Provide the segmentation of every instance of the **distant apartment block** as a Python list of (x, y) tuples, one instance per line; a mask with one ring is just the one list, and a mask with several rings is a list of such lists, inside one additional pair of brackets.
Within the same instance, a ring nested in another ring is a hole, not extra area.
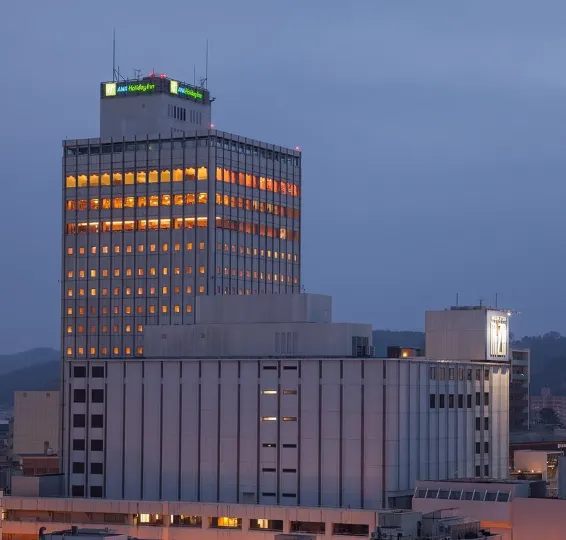
[(566, 423), (566, 396), (554, 396), (549, 388), (542, 388), (540, 396), (530, 396), (532, 420), (534, 422), (538, 421), (539, 414), (542, 409), (547, 409), (549, 408), (554, 410), (563, 424)]

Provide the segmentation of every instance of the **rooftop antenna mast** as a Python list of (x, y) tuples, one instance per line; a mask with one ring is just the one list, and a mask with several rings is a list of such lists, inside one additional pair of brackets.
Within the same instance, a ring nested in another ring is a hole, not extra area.
[(205, 77), (200, 79), (200, 87), (206, 89), (207, 89), (208, 73), (208, 59), (209, 53), (208, 38), (206, 41), (206, 48), (205, 69)]
[(115, 29), (113, 29), (113, 54), (112, 59), (113, 63), (112, 68), (113, 72), (113, 76), (112, 81), (116, 83), (116, 64), (115, 66), (116, 58), (116, 36)]

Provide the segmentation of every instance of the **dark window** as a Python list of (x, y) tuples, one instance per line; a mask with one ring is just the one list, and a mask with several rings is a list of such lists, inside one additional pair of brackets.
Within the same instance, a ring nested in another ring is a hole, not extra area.
[(103, 464), (101, 463), (91, 463), (90, 466), (90, 470), (91, 474), (95, 475), (99, 475), (103, 474)]
[(86, 399), (86, 391), (83, 389), (75, 389), (73, 393), (73, 401), (76, 403), (85, 403)]
[(83, 474), (85, 470), (84, 463), (85, 462), (73, 462), (72, 465), (72, 472), (76, 474)]
[(458, 408), (463, 408), (464, 405), (463, 396), (464, 395), (460, 394), (458, 396)]
[(455, 395), (451, 394), (449, 396), (449, 408), (453, 409), (454, 407), (454, 396)]
[(286, 370), (297, 370), (297, 366), (283, 366), (283, 369)]
[(71, 493), (73, 497), (84, 497), (84, 486), (80, 485), (73, 485), (72, 488)]
[(94, 428), (102, 428), (103, 426), (103, 415), (99, 414), (95, 414), (91, 415), (91, 427)]
[(73, 427), (77, 428), (84, 427), (85, 427), (86, 423), (86, 418), (84, 414), (74, 414), (73, 417)]
[(467, 408), (471, 408), (472, 406), (472, 395), (470, 394), (467, 395), (467, 401), (466, 399), (467, 404)]
[(105, 376), (105, 370), (104, 366), (93, 366), (92, 369), (92, 377), (95, 378), (104, 378)]
[(263, 366), (263, 369), (266, 370), (277, 370), (277, 366)]
[(103, 440), (99, 439), (92, 439), (91, 442), (91, 451), (103, 451)]
[(262, 468), (262, 472), (274, 472), (277, 470), (274, 468)]
[(484, 380), (489, 381), (490, 374), (490, 370), (489, 369), (485, 369), (484, 376)]
[(432, 380), (436, 379), (436, 367), (431, 366), (429, 370), (429, 375)]
[(297, 472), (296, 469), (286, 468), (285, 468), (281, 471), (284, 473), (295, 473)]
[(295, 448), (298, 446), (295, 444), (282, 444), (283, 448)]
[(91, 486), (90, 489), (90, 496), (93, 497), (102, 497), (103, 495), (103, 493), (102, 486)]
[(439, 371), (440, 375), (440, 380), (445, 380), (445, 368), (443, 367), (441, 367)]
[(292, 493), (282, 493), (282, 497), (287, 498), (295, 498), (296, 496), (296, 494)]
[[(86, 376), (86, 367), (84, 366), (74, 366), (73, 369), (73, 376), (76, 378), (85, 378)], [(79, 487), (83, 487), (83, 491), (84, 490), (84, 486), (77, 486)]]
[(262, 492), (262, 496), (271, 497), (275, 497), (275, 493), (273, 492)]
[(475, 475), (476, 477), (480, 477), (481, 473), (481, 469), (479, 465), (476, 465), (475, 468)]
[(489, 453), (489, 442), (485, 441), (487, 442), (484, 442), (484, 451), (485, 453)]
[(481, 418), (477, 417), (476, 416), (475, 423), (475, 428), (477, 431), (481, 430)]
[(484, 394), (484, 405), (487, 406), (489, 405), (489, 394), (490, 393), (486, 392)]
[(436, 395), (434, 394), (430, 394), (430, 408), (433, 409), (436, 407)]
[(489, 417), (485, 417), (484, 420), (484, 430), (489, 430)]
[(91, 394), (92, 402), (95, 403), (103, 403), (104, 401), (104, 390), (100, 389), (93, 389)]
[(475, 452), (476, 454), (480, 454), (481, 452), (481, 444), (480, 442), (476, 442), (475, 445)]
[(476, 369), (475, 372), (475, 377), (476, 381), (481, 381), (481, 371), (480, 369)]
[(449, 380), (454, 380), (455, 378), (455, 369), (453, 368), (449, 368)]
[(468, 369), (467, 372), (467, 380), (471, 381), (472, 379), (472, 369)]
[(476, 392), (475, 397), (475, 404), (476, 406), (480, 406), (481, 402), (480, 392)]
[(484, 476), (489, 477), (489, 465), (486, 464), (484, 467)]
[(85, 440), (83, 439), (73, 439), (72, 448), (75, 451), (84, 451), (85, 449)]
[(265, 448), (275, 448), (278, 446), (274, 443), (264, 443), (261, 445)]
[(445, 406), (445, 396), (444, 394), (440, 394), (439, 397), (439, 408), (444, 408)]

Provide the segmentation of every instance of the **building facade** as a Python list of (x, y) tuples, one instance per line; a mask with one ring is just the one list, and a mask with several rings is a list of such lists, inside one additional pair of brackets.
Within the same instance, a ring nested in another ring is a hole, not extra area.
[[(194, 323), (194, 298), (199, 295), (242, 295), (300, 292), (301, 152), (222, 132), (202, 126), (202, 116), (210, 118), (209, 92), (162, 77), (119, 83), (103, 83), (101, 93), (101, 131), (105, 138), (63, 141), (63, 151), (62, 350), (66, 359), (144, 357), (144, 328), (148, 325), (184, 325)], [(179, 96), (180, 87), (191, 93)], [(201, 122), (188, 122), (196, 114)]]

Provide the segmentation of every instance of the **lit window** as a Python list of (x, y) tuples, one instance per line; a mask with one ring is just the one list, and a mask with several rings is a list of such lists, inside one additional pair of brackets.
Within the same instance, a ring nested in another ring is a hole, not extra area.
[(192, 294), (192, 288), (189, 284), (186, 288), (186, 293), (188, 294)]
[(131, 277), (132, 275), (132, 270), (133, 269), (129, 268), (127, 269), (126, 270), (126, 276)]
[(139, 346), (141, 347), (137, 347), (137, 355), (143, 355), (143, 347)]
[(72, 307), (68, 307), (67, 310), (67, 315), (72, 315), (73, 313), (73, 309)]
[(155, 252), (156, 250), (156, 244), (151, 244), (150, 247), (150, 252)]
[(108, 251), (108, 246), (103, 246), (102, 249), (102, 253), (104, 254), (108, 254), (109, 250)]
[(79, 272), (79, 276), (80, 278), (84, 278), (85, 276), (85, 272), (84, 270), (80, 270)]
[(114, 306), (113, 309), (113, 313), (116, 315), (120, 314), (119, 313), (119, 308), (118, 306)]
[(176, 313), (180, 313), (180, 307), (179, 305), (175, 305), (174, 308), (174, 312)]
[(163, 267), (162, 272), (163, 275), (168, 275), (168, 269), (167, 267)]
[(114, 275), (115, 277), (119, 277), (120, 275), (120, 269), (115, 269), (114, 271)]
[(231, 517), (218, 517), (217, 520), (217, 526), (220, 527), (233, 528), (237, 528), (241, 526), (239, 518)]
[(149, 308), (149, 312), (152, 314), (156, 313), (155, 312), (155, 307), (154, 305), (150, 305)]
[(128, 323), (125, 327), (125, 332), (127, 333), (131, 333), (131, 325), (129, 324)]
[(181, 248), (181, 244), (180, 243), (176, 243), (174, 246), (174, 251), (179, 252)]
[(84, 296), (85, 294), (85, 290), (84, 288), (80, 288), (79, 291), (79, 296)]
[[(126, 248), (126, 253), (132, 253), (132, 247), (131, 245), (127, 245)], [(130, 222), (126, 222), (127, 225)]]
[(108, 277), (108, 271), (107, 269), (103, 269), (102, 272), (102, 277)]
[(163, 305), (161, 309), (162, 313), (166, 314), (168, 310), (168, 306), (167, 305)]
[(143, 326), (142, 324), (138, 324), (137, 327), (137, 332), (139, 333), (143, 332)]
[(67, 255), (73, 255), (73, 249), (74, 248), (71, 247), (67, 248)]
[(72, 279), (74, 274), (73, 271), (68, 271), (67, 275), (68, 279)]
[(96, 270), (92, 269), (90, 271), (90, 276), (91, 278), (95, 278), (96, 276)]
[(192, 266), (188, 266), (186, 270), (186, 273), (190, 275), (191, 273), (192, 275)]
[(205, 248), (205, 242), (203, 241), (202, 240), (199, 244), (199, 248), (200, 250), (204, 250)]
[(94, 355), (96, 354), (96, 350), (95, 347), (91, 347), (90, 350), (90, 355)]
[(116, 296), (118, 296), (120, 292), (119, 288), (114, 288), (113, 293)]
[(162, 294), (164, 295), (168, 294), (168, 288), (167, 286), (163, 286), (162, 289)]
[[(191, 251), (193, 248), (193, 244), (192, 242), (188, 242), (186, 245), (186, 249), (187, 251)], [(72, 248), (70, 248), (71, 250), (71, 255), (72, 253)]]
[(200, 266), (199, 268), (199, 272), (201, 275), (205, 273), (205, 268), (204, 266)]
[(108, 290), (107, 288), (102, 288), (101, 292), (102, 296), (107, 296)]
[(73, 330), (73, 327), (71, 326), (67, 326), (67, 332), (68, 334), (72, 334)]
[(186, 311), (187, 313), (191, 313), (192, 311), (192, 305), (188, 304), (186, 307)]
[(91, 288), (90, 293), (91, 296), (96, 296), (96, 288)]
[(119, 354), (119, 350), (118, 347), (114, 347), (113, 349), (113, 353), (114, 355), (118, 355)]
[(262, 394), (267, 395), (275, 395), (277, 394), (277, 390), (264, 390), (263, 389)]
[(166, 243), (165, 242), (162, 246), (162, 248), (163, 252), (167, 252), (168, 250), (168, 244)]
[(125, 313), (127, 314), (131, 314), (132, 312), (132, 307), (130, 306), (126, 306), (125, 309)]
[(142, 287), (138, 287), (137, 292), (138, 295), (143, 295), (143, 289)]
[(80, 247), (79, 249), (79, 253), (80, 255), (84, 255), (85, 253), (85, 249), (84, 247)]
[(125, 295), (127, 296), (131, 295), (131, 288), (127, 287), (126, 289), (125, 287)]
[(143, 306), (139, 305), (138, 307), (137, 305), (137, 313), (139, 314), (143, 314)]
[(105, 356), (108, 354), (108, 350), (107, 347), (102, 347), (101, 350), (101, 354)]
[(120, 247), (119, 245), (115, 245), (114, 248), (114, 253), (120, 253)]
[(277, 417), (275, 416), (264, 416), (263, 418), (262, 416), (262, 421), (276, 421), (277, 419)]
[(281, 419), (285, 422), (286, 421), (297, 421), (297, 417), (294, 417), (286, 416)]
[(78, 350), (78, 355), (84, 355), (84, 349), (83, 347), (79, 347)]
[(179, 267), (175, 267), (174, 270), (174, 274), (176, 275), (180, 275), (180, 269)]
[(108, 326), (106, 325), (102, 325), (102, 333), (107, 333), (108, 330)]
[(144, 252), (144, 246), (143, 244), (139, 244), (138, 247), (138, 252), (140, 253)]
[(205, 292), (205, 288), (204, 285), (200, 285), (199, 288), (199, 293), (201, 293), (201, 294)]
[(156, 292), (156, 288), (154, 287), (150, 287), (150, 295), (155, 295)]
[(154, 276), (156, 275), (156, 271), (155, 267), (151, 267), (149, 272), (150, 276)]
[(73, 355), (72, 354), (72, 348), (70, 347), (68, 347), (66, 351), (66, 354), (69, 356)]

